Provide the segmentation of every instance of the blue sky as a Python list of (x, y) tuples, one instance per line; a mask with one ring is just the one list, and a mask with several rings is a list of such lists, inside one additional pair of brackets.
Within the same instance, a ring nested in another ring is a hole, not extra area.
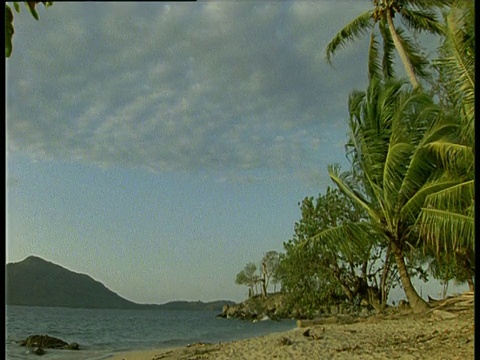
[(333, 68), (324, 62), (326, 44), (343, 25), (370, 6), (370, 1), (290, 2), (116, 3), (56, 3), (46, 10), (40, 5), (38, 22), (24, 9), (14, 19), (13, 55), (7, 61), (7, 235), (6, 260), (13, 263), (33, 254), (78, 272), (88, 274), (122, 296), (139, 303), (161, 303), (173, 300), (243, 300), (248, 289), (234, 284), (235, 276), (249, 261), (258, 262), (267, 250), (282, 250), (300, 216), (298, 204), (305, 196), (316, 196), (330, 184), (326, 166), (336, 162), (347, 168), (344, 150), (348, 129), (347, 99), (350, 91), (366, 87), (366, 38), (336, 54)]

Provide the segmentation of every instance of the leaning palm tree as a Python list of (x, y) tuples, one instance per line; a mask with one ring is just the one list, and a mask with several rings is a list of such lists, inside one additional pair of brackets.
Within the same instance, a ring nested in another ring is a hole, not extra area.
[[(343, 47), (348, 42), (358, 38), (370, 32), (368, 71), (370, 77), (382, 74), (386, 78), (394, 76), (393, 57), (393, 51), (396, 50), (404, 66), (411, 83), (415, 87), (421, 86), (417, 77), (426, 77), (429, 73), (424, 69), (428, 63), (427, 59), (421, 54), (420, 50), (413, 40), (406, 35), (404, 30), (395, 26), (394, 19), (398, 14), (403, 23), (409, 30), (418, 31), (423, 31), (434, 34), (441, 34), (442, 26), (436, 14), (437, 10), (449, 5), (453, 0), (424, 0), (420, 1), (410, 0), (373, 0), (373, 8), (360, 15), (338, 32), (326, 47), (326, 61), (331, 64), (331, 58), (339, 47)], [(379, 58), (379, 43), (376, 38), (377, 34), (375, 31), (377, 27), (383, 41), (383, 56), (381, 62)]]
[(474, 273), (474, 263), (468, 259), (474, 258), (475, 245), (474, 238), (474, 107), (475, 100), (474, 89), (475, 40), (474, 25), (475, 21), (474, 6), (474, 1), (463, 0), (455, 2), (446, 16), (445, 39), (440, 49), (441, 56), (435, 63), (447, 93), (448, 103), (447, 111), (451, 111), (457, 121), (457, 130), (440, 141), (431, 143), (428, 147), (435, 156), (439, 167), (443, 168), (445, 172), (444, 176), (459, 180), (458, 184), (432, 194), (427, 197), (418, 222), (420, 229), (421, 241), (439, 256), (443, 253), (448, 253), (463, 260), (464, 267), (471, 290), (474, 286), (471, 278)]
[(451, 131), (454, 126), (449, 118), (442, 117), (431, 97), (423, 92), (408, 87), (405, 81), (390, 80), (383, 81), (374, 76), (366, 92), (357, 91), (352, 93), (349, 100), (350, 122), (350, 140), (347, 146), (354, 170), (361, 175), (363, 193), (356, 190), (334, 166), (329, 168), (330, 177), (342, 191), (356, 203), (368, 212), (370, 223), (350, 223), (317, 234), (312, 240), (329, 241), (333, 243), (359, 241), (366, 241), (372, 230), (387, 242), (396, 264), (406, 296), (414, 312), (421, 312), (428, 309), (428, 304), (419, 296), (411, 282), (411, 275), (408, 270), (408, 255), (412, 255), (417, 237), (415, 223), (425, 199), (428, 195), (457, 184), (459, 180), (443, 178), (437, 167), (430, 159), (427, 145), (442, 138)]

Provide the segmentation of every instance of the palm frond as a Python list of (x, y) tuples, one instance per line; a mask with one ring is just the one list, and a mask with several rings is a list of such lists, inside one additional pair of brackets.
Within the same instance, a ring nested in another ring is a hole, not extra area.
[(430, 209), (448, 209), (453, 212), (462, 213), (466, 212), (472, 206), (475, 197), (474, 180), (469, 180), (446, 188), (440, 191), (431, 194), (426, 197), (424, 207)]
[(453, 99), (461, 107), (462, 117), (462, 136), (468, 143), (473, 145), (474, 139), (475, 83), (475, 36), (474, 27), (475, 19), (473, 2), (460, 2), (450, 10), (446, 18), (445, 40), (441, 48), (442, 57), (432, 63), (440, 70)]
[(458, 124), (452, 122), (450, 118), (438, 116), (431, 123), (427, 131), (421, 140), (419, 150), (424, 151), (427, 145), (434, 142), (439, 141), (453, 142), (456, 134), (458, 130)]
[[(375, 199), (379, 212), (374, 214), (375, 221), (381, 221), (380, 217), (387, 219), (391, 213), (390, 207), (396, 200), (386, 194), (396, 194), (395, 187), (398, 191), (399, 182), (398, 171), (405, 172), (405, 166), (400, 164), (405, 164), (406, 156), (406, 146), (400, 146), (389, 153), (392, 142), (392, 132), (393, 120), (399, 111), (399, 100), (402, 96), (407, 81), (382, 81), (375, 77), (371, 82), (364, 96), (357, 93), (356, 102), (350, 101), (351, 116), (350, 125), (351, 132), (350, 139), (351, 152), (355, 154), (355, 158), (362, 170), (364, 181), (364, 185), (369, 192), (371, 199)], [(403, 139), (404, 144), (408, 144), (410, 139)], [(390, 177), (385, 176), (385, 172), (389, 173)], [(398, 131), (399, 135), (405, 132)], [(397, 157), (397, 149), (400, 153)], [(389, 168), (385, 169), (388, 163)]]
[(421, 210), (425, 203), (425, 200), (429, 194), (430, 195), (459, 184), (462, 180), (445, 180), (434, 180), (426, 182), (423, 186), (414, 193), (403, 205), (400, 211), (400, 218), (411, 223), (415, 222), (420, 213)]
[[(474, 45), (466, 41), (466, 35), (461, 26), (461, 18), (459, 19), (452, 14), (447, 17), (447, 26), (445, 35), (447, 40), (446, 45), (447, 49), (451, 52), (451, 56), (436, 60), (436, 64), (443, 65), (445, 71), (449, 73), (451, 81), (457, 86), (458, 90), (463, 92), (467, 102), (474, 103), (475, 73), (475, 61), (474, 54), (470, 48), (474, 48)], [(469, 41), (475, 41), (472, 37)]]
[(379, 43), (376, 39), (374, 31), (370, 36), (369, 50), (368, 63), (368, 75), (370, 80), (374, 77), (380, 77), (382, 73), (382, 67), (379, 62), (379, 53), (378, 46), (379, 48)]
[(419, 230), (426, 245), (434, 249), (437, 253), (455, 251), (466, 249), (474, 249), (475, 245), (474, 230), (474, 217), (456, 213), (451, 211), (425, 208), (423, 208), (419, 218), (420, 230)]
[(385, 203), (389, 204), (389, 213), (394, 212), (394, 208), (398, 203), (399, 188), (401, 187), (409, 163), (408, 161), (414, 148), (412, 144), (401, 142), (399, 143), (391, 144), (389, 149), (384, 168), (383, 185), (384, 194), (383, 196)]
[(308, 242), (319, 243), (323, 246), (327, 247), (332, 253), (342, 253), (347, 259), (352, 260), (359, 257), (363, 257), (369, 254), (373, 245), (375, 245), (375, 241), (378, 237), (378, 233), (370, 223), (366, 222), (348, 222), (338, 226), (329, 228), (322, 231), (309, 239)]
[(362, 208), (365, 209), (371, 218), (379, 220), (378, 214), (372, 209), (368, 201), (360, 194), (353, 189), (343, 180), (339, 174), (338, 168), (331, 166), (330, 165), (328, 169), (331, 180), (337, 185), (341, 192), (347, 196), (356, 204)]
[(394, 64), (394, 56), (395, 46), (391, 35), (385, 20), (379, 22), (379, 28), (383, 41), (383, 57), (382, 64), (383, 68), (384, 78), (387, 79), (395, 77)]
[(418, 91), (413, 91), (400, 94), (398, 101), (398, 107), (393, 120), (393, 127), (390, 146), (393, 150), (396, 144), (409, 144), (407, 145), (402, 145), (402, 157), (393, 158), (394, 162), (389, 166), (396, 175), (399, 182), (395, 184), (395, 188), (390, 189), (389, 193), (393, 194), (398, 193), (398, 201), (400, 206), (414, 195), (430, 178), (436, 170), (436, 166), (422, 145), (426, 141), (430, 139), (436, 139), (431, 133), (441, 136), (437, 126), (432, 125), (437, 124), (434, 120), (438, 113), (437, 106), (433, 105), (430, 97), (426, 96), (424, 92)]
[(427, 78), (430, 74), (427, 69), (427, 66), (429, 63), (425, 56), (420, 55), (420, 50), (414, 42), (414, 41), (409, 38), (401, 28), (397, 28), (396, 31), (398, 33), (400, 42), (402, 47), (406, 51), (407, 56), (411, 63), (415, 74), (420, 77)]
[(442, 34), (443, 30), (442, 24), (433, 11), (429, 10), (413, 10), (406, 7), (403, 7), (401, 11), (402, 20), (405, 20), (408, 27), (417, 31), (424, 31), (432, 33), (438, 35)]
[(474, 152), (472, 147), (443, 140), (439, 140), (428, 143), (425, 147), (427, 151), (431, 151), (439, 160), (445, 170), (454, 173), (459, 173), (473, 178), (474, 174)]
[(451, 4), (456, 0), (408, 0), (403, 2), (410, 7), (412, 7), (424, 10), (429, 9), (435, 7), (439, 9), (446, 7), (453, 5)]
[(343, 29), (338, 32), (326, 47), (326, 59), (327, 63), (331, 64), (331, 58), (339, 47), (344, 47), (346, 43), (362, 36), (372, 28), (374, 24), (372, 17), (373, 10), (369, 10), (362, 14), (346, 25)]
[[(399, 195), (402, 198), (401, 203), (405, 202), (412, 198), (435, 174), (439, 169), (434, 157), (431, 155), (431, 149), (427, 147), (427, 145), (444, 137), (451, 133), (456, 129), (455, 125), (447, 122), (442, 118), (437, 118), (438, 121), (432, 122), (429, 129), (425, 132), (420, 140), (416, 145), (414, 153), (411, 156), (410, 161), (401, 186), (399, 189)], [(426, 114), (422, 114), (422, 118), (427, 118)]]

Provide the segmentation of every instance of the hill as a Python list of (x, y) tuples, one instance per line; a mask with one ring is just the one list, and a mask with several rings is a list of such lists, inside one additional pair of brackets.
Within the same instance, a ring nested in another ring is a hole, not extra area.
[(223, 305), (234, 303), (230, 301), (215, 301), (210, 303), (181, 301), (175, 301), (164, 304), (138, 304), (124, 298), (109, 289), (105, 285), (85, 274), (77, 273), (58, 265), (35, 256), (29, 256), (21, 262), (6, 264), (6, 305), (57, 307), (86, 308), (132, 309), (192, 310), (210, 310), (221, 311)]

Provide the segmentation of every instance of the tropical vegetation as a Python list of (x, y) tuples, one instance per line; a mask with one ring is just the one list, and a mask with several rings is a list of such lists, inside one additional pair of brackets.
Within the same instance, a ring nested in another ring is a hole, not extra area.
[(445, 178), (456, 180), (456, 184), (428, 196), (418, 219), (419, 229), (425, 247), (430, 248), (437, 257), (449, 258), (463, 279), (468, 281), (470, 289), (474, 289), (475, 257), (474, 228), (474, 149), (475, 81), (474, 77), (475, 49), (475, 39), (474, 26), (475, 18), (473, 1), (457, 1), (445, 17), (444, 39), (439, 51), (440, 57), (433, 62), (438, 71), (444, 112), (449, 112), (456, 123), (456, 129), (440, 141), (434, 142), (427, 147), (435, 158), (436, 162), (442, 169)]
[[(370, 32), (368, 74), (377, 74), (381, 71), (386, 79), (395, 77), (394, 58), (395, 49), (402, 62), (409, 79), (414, 87), (420, 86), (419, 77), (428, 77), (426, 69), (428, 61), (413, 38), (407, 35), (404, 28), (398, 26), (398, 22), (415, 34), (419, 32), (426, 32), (437, 35), (442, 34), (442, 25), (438, 16), (438, 11), (451, 4), (452, 0), (426, 0), (422, 1), (408, 0), (374, 0), (372, 8), (358, 16), (337, 33), (327, 46), (326, 51), (326, 61), (331, 64), (331, 58), (339, 48), (344, 47), (348, 43)], [(380, 44), (377, 39), (379, 34), (382, 40), (382, 56), (379, 48)], [(400, 21), (395, 20), (398, 15)]]
[(314, 241), (308, 241), (316, 236), (319, 231), (334, 231), (342, 226), (345, 231), (342, 236), (355, 237), (355, 233), (349, 233), (351, 223), (366, 224), (367, 213), (337, 189), (327, 188), (325, 195), (320, 194), (316, 200), (307, 196), (300, 205), (302, 217), (295, 225), (294, 238), (283, 244), (286, 252), (282, 257), (281, 272), (282, 288), (287, 297), (289, 303), (301, 305), (305, 311), (309, 312), (324, 305), (336, 305), (340, 303), (346, 303), (352, 308), (358, 307), (363, 302), (379, 310), (386, 304), (387, 296), (390, 288), (395, 285), (394, 269), (387, 265), (389, 255), (386, 251), (385, 242), (371, 231), (365, 241), (351, 242), (331, 242), (318, 238)]
[[(374, 0), (372, 9), (362, 14), (341, 30), (326, 47), (327, 63), (340, 47), (370, 31), (368, 68), (369, 84), (366, 90), (352, 92), (348, 101), (350, 134), (346, 149), (351, 166), (349, 171), (340, 172), (339, 166), (329, 165), (329, 174), (337, 189), (329, 189), (315, 201), (306, 197), (301, 205), (302, 219), (295, 226), (294, 238), (285, 243), (279, 270), (283, 291), (293, 302), (312, 309), (319, 309), (322, 304), (352, 300), (347, 289), (355, 288), (355, 279), (369, 279), (370, 296), (355, 294), (378, 311), (383, 311), (390, 287), (399, 280), (414, 313), (429, 310), (429, 305), (416, 290), (412, 283), (414, 275), (426, 279), (428, 274), (444, 283), (444, 294), (449, 281), (466, 282), (474, 290), (475, 260), (474, 231), (474, 65), (475, 56), (474, 2), (466, 0), (450, 1), (400, 1)], [(426, 31), (441, 37), (437, 59), (425, 58), (418, 43), (414, 42), (394, 20), (397, 14), (404, 26), (413, 32)], [(409, 81), (397, 76), (394, 70), (394, 50), (396, 50), (405, 68)], [(376, 281), (364, 268), (370, 263), (379, 267), (373, 274), (382, 274)], [(351, 202), (345, 209), (339, 205), (340, 197), (344, 203)], [(419, 78), (426, 79), (421, 86)]]
[[(249, 287), (249, 298), (257, 295), (259, 285), (262, 299), (267, 299), (269, 284), (280, 284), (287, 301), (310, 313), (327, 304), (347, 303), (354, 307), (362, 303), (381, 311), (385, 308), (391, 288), (400, 283), (414, 312), (426, 311), (430, 307), (411, 283), (414, 276), (425, 278), (427, 272), (447, 286), (449, 281), (466, 282), (473, 291), (475, 280), (474, 206), (475, 202), (475, 150), (474, 127), (475, 105), (475, 6), (474, 0), (372, 0), (372, 8), (357, 17), (338, 32), (326, 47), (326, 61), (331, 64), (332, 56), (349, 42), (369, 33), (367, 72), (369, 83), (366, 89), (352, 91), (348, 100), (349, 120), (349, 136), (345, 151), (352, 167), (344, 172), (336, 165), (329, 165), (328, 173), (336, 188), (329, 188), (316, 198), (307, 197), (300, 203), (301, 219), (295, 224), (293, 238), (284, 243), (285, 254), (272, 251), (265, 253), (259, 265), (252, 262), (236, 275), (235, 283)], [(427, 57), (417, 37), (420, 32), (440, 37), (440, 45), (435, 60)], [(12, 50), (14, 12), (6, 3), (6, 58), (10, 57)], [(47, 8), (53, 2), (25, 2), (26, 7), (35, 19), (39, 19), (36, 6), (41, 3)], [(408, 79), (397, 76), (394, 59), (399, 56)], [(20, 2), (13, 2), (13, 10), (20, 13)]]

